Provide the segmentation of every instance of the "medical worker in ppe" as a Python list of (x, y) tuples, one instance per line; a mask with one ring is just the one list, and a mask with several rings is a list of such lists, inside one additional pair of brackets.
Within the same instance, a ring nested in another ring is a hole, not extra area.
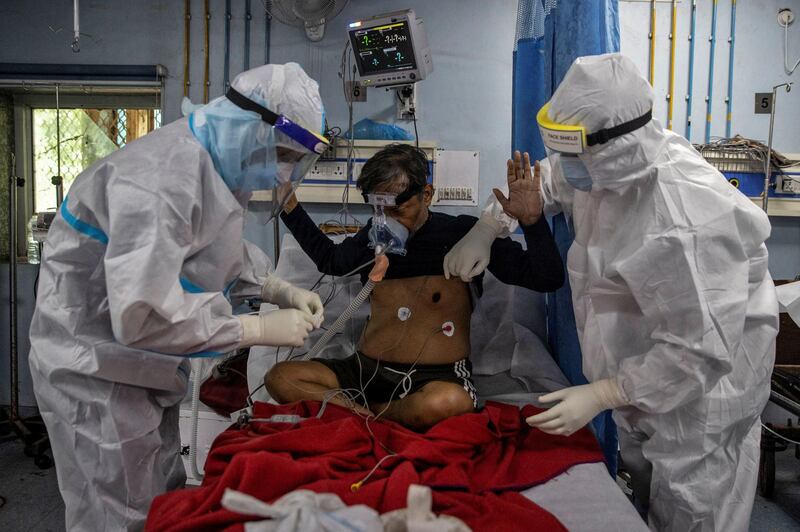
[[(653, 530), (696, 531), (747, 531), (757, 480), (760, 434), (759, 416), (768, 399), (778, 321), (775, 289), (769, 274), (766, 241), (770, 233), (769, 218), (701, 157), (688, 141), (652, 120), (653, 90), (628, 58), (615, 54), (577, 58), (538, 118), (543, 140), (552, 156), (541, 163), (542, 194), (523, 184), (532, 180), (528, 158), (509, 161), (509, 198), (496, 191), (497, 200), (510, 216), (543, 200), (546, 215), (565, 209), (574, 224), (575, 237), (567, 263), (585, 375), (591, 384), (567, 388), (541, 397), (541, 402), (557, 404), (526, 421), (547, 433), (570, 435), (600, 412), (611, 407), (619, 428), (622, 459), (633, 478), (635, 497), (649, 508), (648, 521)], [(451, 275), (468, 275), (488, 250), (485, 235), (495, 230), (491, 219), (477, 233), (466, 235), (446, 260)]]
[[(76, 178), (49, 231), (41, 267), (37, 303), (30, 330), (30, 362), (37, 401), (49, 433), (60, 488), (66, 507), (67, 530), (121, 530), (142, 528), (152, 499), (161, 492), (182, 486), (185, 476), (179, 453), (178, 408), (187, 388), (190, 357), (213, 357), (252, 344), (301, 346), (323, 309), (317, 295), (270, 276), (271, 264), (262, 251), (242, 239), (245, 207), (250, 192), (258, 188), (290, 193), (327, 143), (319, 134), (323, 124), (323, 110), (317, 84), (297, 64), (267, 65), (239, 74), (228, 93), (180, 120), (163, 127), (95, 163)], [(233, 316), (231, 299), (258, 295), (282, 308), (259, 316)]]

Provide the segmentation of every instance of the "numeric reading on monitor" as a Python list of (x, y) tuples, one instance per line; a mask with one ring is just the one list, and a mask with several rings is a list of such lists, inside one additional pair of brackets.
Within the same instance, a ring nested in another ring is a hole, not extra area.
[(416, 68), (414, 53), (407, 22), (401, 21), (399, 22), (355, 31), (352, 41), (356, 48), (355, 52), (361, 64), (363, 74), (372, 74), (390, 71), (412, 70)]

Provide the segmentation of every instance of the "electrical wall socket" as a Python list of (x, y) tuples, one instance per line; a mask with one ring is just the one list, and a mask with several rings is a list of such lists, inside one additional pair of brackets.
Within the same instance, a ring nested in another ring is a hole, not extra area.
[(800, 194), (800, 174), (786, 174), (779, 177), (779, 182), (778, 191), (787, 194)]
[[(315, 164), (307, 173), (304, 182), (310, 183), (321, 184), (327, 182), (331, 182), (331, 184), (343, 184), (347, 179), (347, 162), (339, 160), (329, 161), (318, 160)], [(353, 182), (358, 178), (363, 167), (364, 161), (353, 162), (352, 177)]]

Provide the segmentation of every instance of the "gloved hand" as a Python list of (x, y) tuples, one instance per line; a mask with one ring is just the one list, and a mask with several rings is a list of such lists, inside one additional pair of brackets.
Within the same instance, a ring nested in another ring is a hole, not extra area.
[(445, 278), (449, 279), (451, 275), (460, 277), (462, 281), (468, 282), (475, 276), (483, 272), (489, 263), (492, 243), (503, 232), (503, 227), (500, 222), (490, 216), (483, 215), (470, 230), (445, 256), (443, 266)]
[(281, 309), (292, 308), (297, 309), (315, 317), (315, 323), (321, 324), (323, 320), (323, 306), (320, 297), (315, 293), (304, 289), (298, 288), (289, 283), (274, 276), (269, 276), (264, 284), (262, 288), (262, 299), (267, 302), (275, 304)]
[(240, 320), (242, 327), (242, 338), (239, 347), (249, 347), (255, 345), (282, 346), (289, 346), (302, 347), (309, 334), (314, 329), (314, 317), (308, 313), (295, 309), (281, 309), (258, 315), (243, 315), (235, 316)]
[(616, 408), (630, 404), (623, 395), (615, 379), (605, 379), (590, 384), (575, 386), (556, 391), (539, 397), (541, 403), (560, 402), (546, 411), (525, 419), (527, 423), (547, 433), (569, 436), (584, 426), (603, 410)]

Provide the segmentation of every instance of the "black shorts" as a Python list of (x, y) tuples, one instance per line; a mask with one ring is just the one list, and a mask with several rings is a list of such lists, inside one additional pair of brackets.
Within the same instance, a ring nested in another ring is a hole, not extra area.
[(323, 364), (334, 372), (342, 389), (350, 389), (361, 390), (363, 385), (367, 403), (382, 403), (402, 398), (417, 391), (429, 382), (435, 381), (455, 383), (463, 387), (472, 400), (473, 406), (477, 409), (477, 399), (475, 387), (471, 380), (472, 367), (469, 359), (462, 359), (450, 364), (433, 365), (411, 364), (404, 364), (380, 362), (358, 352), (344, 359), (328, 359), (318, 358), (312, 359)]

